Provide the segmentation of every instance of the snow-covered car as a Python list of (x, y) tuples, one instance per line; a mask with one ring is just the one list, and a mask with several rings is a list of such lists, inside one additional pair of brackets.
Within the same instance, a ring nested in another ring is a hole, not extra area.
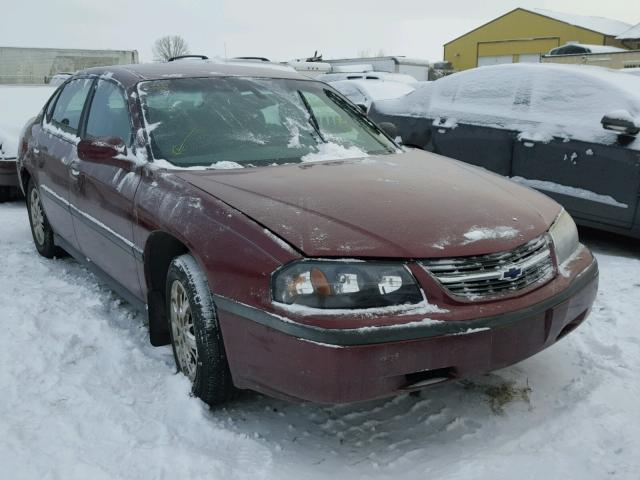
[(37, 115), (46, 101), (54, 92), (54, 88), (49, 86), (21, 85), (1, 85), (0, 90), (0, 202), (14, 198), (19, 191), (19, 186), (16, 165), (16, 158), (18, 153), (20, 132), (29, 119)]
[(518, 64), (478, 68), (449, 76), (422, 87), (400, 99), (375, 102), (369, 112), (374, 121), (393, 123), (405, 144), (424, 149), (488, 169), (546, 193), (564, 206), (580, 224), (640, 238), (640, 140), (635, 137), (640, 129), (640, 78), (600, 67), (547, 64)]
[(51, 258), (65, 250), (93, 271), (148, 317), (150, 340), (153, 345), (172, 343), (177, 367), (192, 381), (194, 393), (211, 405), (226, 401), (238, 387), (284, 398), (339, 404), (392, 395), (510, 365), (549, 347), (584, 322), (597, 293), (598, 267), (590, 251), (579, 243), (575, 222), (558, 204), (543, 195), (483, 171), (419, 150), (404, 152), (357, 108), (331, 87), (294, 72), (232, 63), (173, 62), (87, 69), (79, 73), (59, 89), (25, 131), (18, 165), (35, 245), (41, 255)]
[(333, 87), (366, 112), (374, 101), (393, 99), (403, 96), (415, 90), (414, 87), (408, 84), (391, 81), (371, 80), (344, 80), (329, 83)]
[(370, 71), (364, 72), (330, 72), (317, 76), (316, 79), (327, 83), (346, 80), (363, 80), (386, 81), (390, 81), (412, 85), (416, 84), (418, 81), (412, 75), (388, 72)]
[(562, 55), (595, 54), (604, 53), (618, 53), (628, 51), (624, 49), (616, 47), (603, 45), (596, 45), (573, 43), (568, 43), (564, 45), (550, 50), (547, 55), (551, 56)]

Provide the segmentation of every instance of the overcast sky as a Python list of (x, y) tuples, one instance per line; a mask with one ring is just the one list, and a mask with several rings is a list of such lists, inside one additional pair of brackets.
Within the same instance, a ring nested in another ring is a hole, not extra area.
[(571, 13), (609, 17), (635, 24), (640, 22), (640, 0), (570, 0), (558, 1), (534, 0), (451, 0), (447, 1), (413, 0), (378, 1), (374, 0), (324, 0), (309, 2), (290, 0), (234, 1), (210, 0), (116, 0), (102, 1), (76, 0), (0, 0), (4, 6), (0, 20), (0, 46), (24, 46), (139, 50), (141, 61), (152, 60), (151, 47), (155, 39), (166, 34), (181, 34), (188, 43), (192, 53), (220, 56), (230, 56), (265, 56), (278, 61), (309, 56), (317, 49), (326, 58), (351, 57), (366, 49), (375, 54), (381, 49), (387, 54), (412, 56), (434, 60), (442, 59), (443, 44), (459, 35), (519, 6), (532, 8), (536, 7)]

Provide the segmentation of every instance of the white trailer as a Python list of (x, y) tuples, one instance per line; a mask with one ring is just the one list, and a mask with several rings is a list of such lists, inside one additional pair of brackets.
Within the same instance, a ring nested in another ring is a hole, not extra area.
[(424, 81), (429, 80), (429, 70), (430, 64), (428, 60), (399, 56), (387, 56), (383, 57), (352, 58), (342, 59), (323, 60), (328, 63), (334, 67), (347, 66), (360, 66), (364, 65), (371, 66), (373, 71), (405, 74), (410, 75), (419, 81)]

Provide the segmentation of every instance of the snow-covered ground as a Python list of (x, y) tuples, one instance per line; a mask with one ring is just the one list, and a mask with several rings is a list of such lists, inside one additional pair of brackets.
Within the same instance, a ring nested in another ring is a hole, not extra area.
[(317, 478), (474, 479), (637, 479), (640, 471), (640, 251), (635, 242), (589, 233), (585, 240), (596, 251), (601, 267), (601, 288), (594, 311), (586, 324), (554, 347), (513, 367), (464, 382), (435, 387), (420, 394), (348, 406), (292, 404), (248, 393), (224, 409), (211, 411), (189, 394), (188, 380), (176, 374), (169, 347), (151, 348), (142, 318), (71, 259), (49, 261), (38, 257), (31, 241), (25, 207), (17, 202), (0, 206), (0, 479), (226, 479), (313, 479)]

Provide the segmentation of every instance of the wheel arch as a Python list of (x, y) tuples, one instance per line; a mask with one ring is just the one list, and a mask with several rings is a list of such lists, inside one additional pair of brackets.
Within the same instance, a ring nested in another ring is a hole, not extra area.
[(144, 263), (144, 274), (147, 290), (147, 297), (150, 341), (152, 345), (157, 346), (170, 344), (170, 338), (165, 306), (166, 302), (165, 293), (165, 284), (168, 271), (172, 260), (179, 255), (190, 253), (190, 249), (180, 240), (174, 236), (164, 231), (156, 231), (151, 233), (146, 242), (143, 255)]

